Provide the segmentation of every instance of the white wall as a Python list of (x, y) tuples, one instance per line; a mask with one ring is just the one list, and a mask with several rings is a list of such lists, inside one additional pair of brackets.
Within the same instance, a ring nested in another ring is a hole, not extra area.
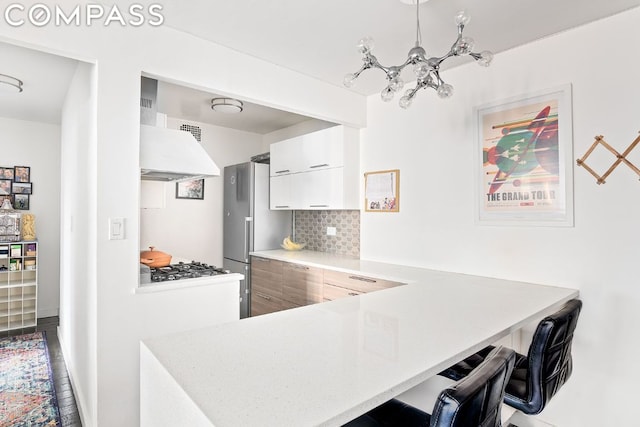
[(38, 317), (58, 316), (59, 302), (59, 266), (60, 262), (58, 249), (60, 238), (59, 226), (60, 214), (60, 126), (28, 121), (0, 118), (0, 147), (1, 167), (26, 166), (31, 167), (31, 181), (33, 185), (33, 194), (30, 198), (30, 209), (21, 213), (33, 213), (36, 218), (36, 234), (39, 244), (38, 275)]
[(182, 123), (200, 126), (202, 133), (201, 142), (206, 150), (221, 170), (221, 176), (205, 179), (205, 187), (204, 200), (196, 200), (176, 199), (176, 183), (163, 183), (153, 184), (164, 187), (165, 207), (158, 209), (141, 209), (140, 218), (140, 246), (143, 251), (150, 246), (176, 257), (199, 261), (221, 266), (223, 261), (223, 175), (225, 166), (249, 161), (251, 156), (262, 153), (262, 135), (201, 123), (169, 118), (167, 127), (177, 130)]
[[(557, 426), (568, 427), (637, 425), (637, 414), (633, 410), (640, 373), (634, 368), (640, 347), (634, 338), (640, 323), (638, 275), (638, 237), (640, 233), (640, 189), (637, 176), (623, 164), (601, 185), (585, 170), (574, 165), (575, 223), (574, 228), (478, 226), (474, 224), (474, 156), (475, 144), (472, 111), (473, 106), (567, 83), (573, 84), (573, 159), (581, 157), (599, 134), (621, 152), (636, 138), (639, 129), (640, 91), (637, 76), (638, 57), (625, 47), (640, 45), (640, 8), (497, 55), (491, 68), (485, 69), (472, 63), (443, 73), (444, 79), (456, 88), (453, 99), (440, 100), (433, 91), (421, 91), (410, 110), (404, 111), (394, 104), (383, 104), (377, 95), (370, 97), (368, 105), (368, 126), (362, 133), (361, 151), (363, 171), (400, 168), (400, 214), (362, 214), (361, 257), (445, 270), (579, 288), (584, 304), (574, 343), (574, 371), (571, 379), (539, 417)], [(640, 165), (640, 147), (631, 157)]]
[(310, 119), (292, 126), (274, 131), (267, 134), (263, 135), (263, 151), (268, 152), (270, 149), (270, 144), (276, 142), (295, 137), (330, 127), (335, 126), (335, 123), (314, 119)]
[(96, 195), (97, 143), (95, 126), (96, 118), (96, 88), (97, 78), (95, 66), (85, 63), (79, 63), (67, 93), (62, 111), (61, 198), (61, 220), (58, 225), (61, 235), (61, 241), (59, 245), (61, 266), (60, 283), (60, 318), (59, 337), (82, 420), (84, 425), (97, 425), (98, 396), (97, 391), (97, 314), (96, 241), (96, 219), (97, 199)]
[[(18, 28), (0, 26), (0, 39), (90, 62), (96, 63), (95, 103), (86, 114), (95, 114), (95, 122), (89, 121), (85, 132), (92, 149), (89, 165), (76, 169), (78, 179), (89, 182), (90, 193), (77, 191), (77, 209), (65, 211), (61, 220), (63, 226), (75, 231), (81, 206), (85, 205), (90, 209), (80, 216), (82, 226), (88, 228), (85, 242), (88, 252), (77, 261), (72, 256), (62, 261), (72, 279), (67, 294), (71, 304), (62, 304), (61, 317), (84, 313), (89, 325), (72, 331), (73, 338), (87, 341), (83, 348), (66, 344), (74, 353), (70, 367), (71, 376), (81, 376), (78, 371), (84, 369), (89, 377), (82, 382), (90, 389), (81, 389), (85, 424), (89, 426), (136, 426), (139, 422), (139, 339), (183, 328), (203, 325), (189, 318), (171, 323), (165, 313), (171, 305), (170, 296), (158, 303), (133, 293), (139, 277), (139, 99), (141, 73), (173, 81), (188, 82), (193, 86), (337, 123), (361, 126), (365, 123), (366, 100), (356, 94), (239, 53), (167, 27), (67, 26), (40, 28), (27, 24)], [(112, 217), (125, 217), (127, 238), (119, 241), (108, 240), (108, 219)], [(77, 365), (78, 358), (95, 356), (85, 369)], [(80, 112), (74, 110), (68, 122), (69, 132), (73, 132), (73, 120)], [(209, 322), (221, 321), (214, 312), (208, 316)], [(182, 299), (182, 310), (190, 306)], [(43, 1), (51, 7), (55, 2)], [(93, 169), (92, 158), (98, 161)], [(72, 299), (76, 294), (83, 299)]]

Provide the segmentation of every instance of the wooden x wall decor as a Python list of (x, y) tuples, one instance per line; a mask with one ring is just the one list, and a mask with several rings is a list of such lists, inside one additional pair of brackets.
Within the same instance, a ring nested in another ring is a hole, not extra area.
[[(602, 135), (595, 137), (595, 141), (587, 151), (584, 156), (576, 161), (578, 166), (582, 166), (597, 179), (597, 184), (601, 184), (605, 183), (605, 180), (620, 163), (624, 163), (640, 176), (640, 170), (625, 157), (640, 143), (640, 136), (637, 137), (622, 154), (621, 154), (607, 143), (604, 139)], [(605, 173), (601, 176), (596, 173), (592, 168), (588, 166), (585, 162), (588, 157), (595, 149), (598, 145), (602, 145), (612, 153), (617, 159)]]

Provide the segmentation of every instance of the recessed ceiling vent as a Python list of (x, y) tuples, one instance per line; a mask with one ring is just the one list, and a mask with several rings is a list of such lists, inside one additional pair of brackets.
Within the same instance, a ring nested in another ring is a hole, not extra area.
[(181, 124), (179, 128), (181, 130), (190, 132), (199, 143), (201, 143), (201, 128), (197, 126), (188, 124)]

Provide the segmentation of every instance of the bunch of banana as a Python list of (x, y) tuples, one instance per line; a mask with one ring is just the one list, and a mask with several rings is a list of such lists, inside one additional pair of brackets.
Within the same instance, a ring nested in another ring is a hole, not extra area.
[(306, 245), (303, 243), (297, 243), (291, 240), (289, 235), (287, 237), (283, 239), (283, 241), (281, 245), (284, 249), (289, 250), (301, 250)]

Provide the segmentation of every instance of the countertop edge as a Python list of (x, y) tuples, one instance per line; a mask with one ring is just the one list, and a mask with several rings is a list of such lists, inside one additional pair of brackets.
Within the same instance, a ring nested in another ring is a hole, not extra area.
[(239, 281), (244, 279), (244, 275), (236, 273), (232, 273), (210, 277), (205, 277), (168, 282), (162, 282), (157, 284), (152, 283), (139, 286), (134, 289), (134, 294), (145, 294), (169, 291), (194, 288), (194, 287), (198, 287), (218, 285)]
[(297, 251), (288, 251), (279, 249), (250, 252), (250, 255), (287, 262), (295, 263), (312, 267), (323, 268), (341, 272), (366, 276), (384, 280), (388, 280), (407, 284), (422, 283), (429, 279), (452, 277), (466, 277), (502, 282), (535, 284), (541, 286), (579, 290), (575, 287), (551, 284), (530, 282), (523, 280), (485, 276), (469, 273), (464, 273), (419, 267), (365, 260), (348, 256), (307, 250)]

